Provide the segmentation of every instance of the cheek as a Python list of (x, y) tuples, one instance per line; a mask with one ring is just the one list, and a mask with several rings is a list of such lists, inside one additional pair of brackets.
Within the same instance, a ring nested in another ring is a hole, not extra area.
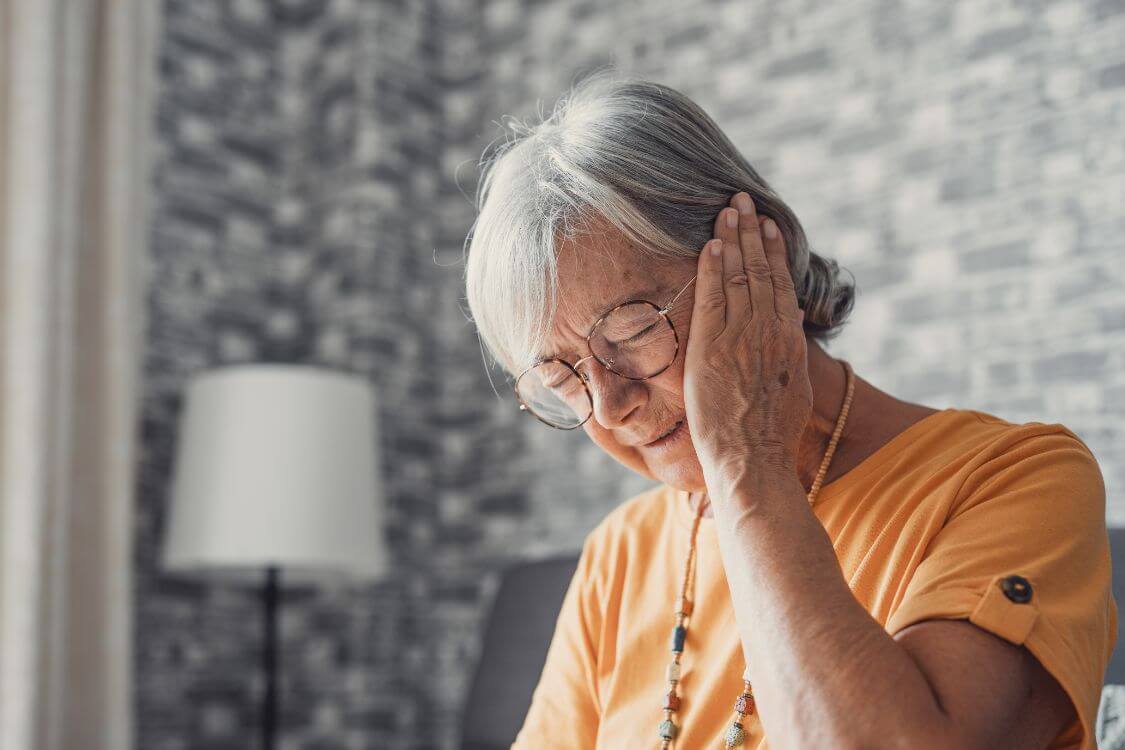
[(650, 380), (653, 398), (657, 400), (667, 409), (683, 409), (683, 347), (677, 357), (677, 358), (669, 368), (658, 376)]
[(590, 427), (589, 422), (583, 427), (589, 437), (600, 449), (620, 463), (636, 470), (641, 470), (644, 463), (637, 449), (622, 444), (617, 441), (613, 432), (597, 426)]
[(603, 428), (596, 424), (596, 420), (592, 418), (582, 427), (590, 439), (597, 445), (610, 454), (620, 454), (629, 451), (631, 449), (618, 443), (612, 431)]

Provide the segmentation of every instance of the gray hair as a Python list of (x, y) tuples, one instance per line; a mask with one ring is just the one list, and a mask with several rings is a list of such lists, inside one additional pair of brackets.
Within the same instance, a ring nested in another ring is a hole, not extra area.
[(531, 364), (549, 334), (558, 303), (557, 251), (565, 240), (574, 238), (592, 216), (602, 216), (643, 252), (658, 259), (695, 258), (712, 234), (717, 214), (738, 190), (750, 193), (759, 214), (773, 219), (784, 237), (806, 335), (826, 344), (841, 329), (854, 304), (855, 284), (840, 279), (837, 262), (812, 253), (799, 220), (704, 111), (688, 97), (667, 86), (619, 74), (609, 67), (588, 75), (559, 100), (550, 116), (534, 126), (509, 118), (510, 137), (480, 161), (484, 168), (476, 199), (477, 217), (466, 241), (471, 243), (465, 270), (467, 299), (473, 321), (493, 357), (512, 374)]

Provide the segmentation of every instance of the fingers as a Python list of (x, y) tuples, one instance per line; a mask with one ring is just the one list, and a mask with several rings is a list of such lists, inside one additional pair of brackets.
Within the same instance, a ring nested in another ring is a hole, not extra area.
[[(798, 323), (804, 318), (797, 301), (791, 274), (788, 268), (785, 240), (770, 218), (758, 216), (752, 200), (746, 192), (739, 192), (732, 197), (730, 205), (719, 212), (714, 225), (714, 239), (706, 245), (699, 257), (695, 316), (692, 323), (704, 322), (716, 336), (733, 320), (748, 320), (757, 315), (771, 315)], [(766, 237), (767, 222), (773, 225), (772, 237)], [(718, 253), (710, 252), (716, 242), (721, 248)]]
[(738, 232), (738, 214), (735, 209), (727, 207), (719, 211), (714, 224), (714, 237), (722, 242), (722, 277), (726, 308), (725, 320), (728, 322), (739, 319), (744, 316), (748, 319), (750, 315), (750, 300), (747, 290), (748, 281), (741, 260)]
[(770, 275), (770, 266), (766, 258), (757, 215), (753, 202), (747, 192), (739, 192), (732, 197), (731, 204), (739, 211), (739, 221), (738, 232), (742, 265), (748, 278), (749, 295), (754, 315), (764, 314), (773, 316), (774, 307), (772, 283)]
[(694, 341), (703, 340), (711, 341), (721, 333), (725, 326), (726, 304), (726, 294), (724, 290), (722, 246), (719, 240), (713, 239), (705, 244), (698, 257), (694, 302), (688, 346)]
[(773, 293), (774, 308), (778, 317), (790, 321), (803, 321), (803, 311), (800, 310), (787, 258), (787, 249), (784, 238), (773, 220), (765, 217), (760, 217), (761, 233), (765, 248), (765, 255), (769, 266)]

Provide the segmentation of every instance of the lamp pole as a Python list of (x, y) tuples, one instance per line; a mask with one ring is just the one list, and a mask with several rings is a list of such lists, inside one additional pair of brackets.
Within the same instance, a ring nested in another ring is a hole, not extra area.
[(263, 594), (264, 601), (263, 644), (262, 656), (265, 685), (262, 709), (262, 750), (274, 750), (277, 709), (278, 636), (277, 629), (277, 612), (279, 595), (280, 567), (276, 565), (269, 565), (266, 569), (266, 577)]

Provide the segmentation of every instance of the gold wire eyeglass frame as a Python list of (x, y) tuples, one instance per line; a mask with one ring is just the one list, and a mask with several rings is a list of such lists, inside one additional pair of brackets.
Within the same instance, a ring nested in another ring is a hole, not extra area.
[[(515, 381), (514, 388), (520, 411), (528, 412), (541, 422), (555, 429), (570, 430), (576, 429), (586, 423), (593, 414), (593, 398), (588, 386), (588, 378), (582, 373), (578, 371), (578, 367), (587, 360), (594, 359), (609, 371), (629, 380), (640, 381), (646, 380), (661, 374), (670, 367), (678, 355), (680, 342), (675, 326), (668, 316), (668, 312), (687, 288), (698, 279), (694, 276), (663, 308), (650, 300), (640, 299), (631, 299), (620, 303), (600, 316), (593, 325), (585, 338), (586, 346), (591, 354), (580, 359), (572, 365), (564, 359), (556, 357), (538, 360), (520, 372)], [(656, 309), (657, 314), (662, 317), (672, 330), (675, 348), (668, 362), (654, 373), (641, 377), (628, 376), (614, 369), (611, 362), (606, 362), (593, 353), (590, 343), (593, 335), (606, 319), (619, 309), (632, 304), (646, 304)], [(562, 427), (540, 417), (519, 395), (519, 381), (523, 376), (534, 368), (548, 362), (558, 362), (572, 371), (582, 385), (589, 404), (589, 411), (585, 419), (571, 427)]]

